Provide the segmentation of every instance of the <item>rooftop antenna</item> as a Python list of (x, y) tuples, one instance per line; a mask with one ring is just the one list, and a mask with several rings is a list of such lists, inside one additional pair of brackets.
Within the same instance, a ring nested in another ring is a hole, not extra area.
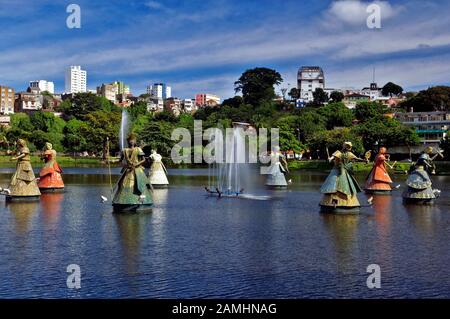
[(375, 83), (375, 66), (373, 66), (373, 79), (372, 83)]

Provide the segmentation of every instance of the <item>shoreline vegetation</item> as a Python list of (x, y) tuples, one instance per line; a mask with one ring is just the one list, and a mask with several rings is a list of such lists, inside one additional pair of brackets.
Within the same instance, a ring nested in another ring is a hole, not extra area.
[[(289, 160), (288, 163), (290, 171), (300, 171), (304, 170), (311, 171), (329, 172), (333, 165), (324, 160)], [(66, 155), (58, 156), (58, 162), (61, 166), (65, 166), (69, 167), (78, 165), (82, 166), (87, 165), (91, 167), (107, 167), (107, 162), (103, 161), (101, 157), (75, 157)], [(166, 166), (171, 169), (194, 169), (207, 168), (207, 164), (174, 164), (169, 161)], [(450, 161), (435, 161), (436, 167), (437, 175), (450, 175)], [(372, 168), (373, 164), (372, 162), (368, 163), (357, 163), (353, 164), (353, 170), (355, 174), (369, 173)], [(411, 162), (397, 162), (393, 170), (389, 169), (389, 172), (401, 175), (408, 171), (411, 165)], [(14, 167), (16, 163), (13, 161), (9, 161), (12, 156), (6, 155), (0, 155), (0, 167)], [(31, 163), (34, 165), (44, 164), (39, 155), (31, 155)], [(119, 158), (114, 157), (109, 159), (111, 167), (120, 167)]]

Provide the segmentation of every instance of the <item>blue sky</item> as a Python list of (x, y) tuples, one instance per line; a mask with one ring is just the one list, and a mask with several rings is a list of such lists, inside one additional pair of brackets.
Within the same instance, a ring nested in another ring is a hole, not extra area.
[[(58, 92), (64, 91), (64, 69), (70, 65), (80, 65), (88, 71), (88, 87), (94, 89), (98, 84), (121, 80), (127, 82), (136, 95), (144, 92), (146, 85), (155, 82), (166, 82), (171, 85), (175, 96), (186, 98), (200, 92), (216, 93), (225, 98), (233, 95), (233, 84), (245, 69), (260, 66), (274, 68), (280, 72), (284, 80), (282, 87), (295, 87), (297, 69), (303, 65), (319, 65), (324, 68), (327, 87), (362, 87), (370, 83), (374, 66), (377, 82), (382, 85), (388, 81), (396, 82), (409, 90), (417, 90), (440, 84), (450, 85), (450, 3), (444, 0), (420, 1), (375, 1), (381, 8), (382, 29), (367, 29), (365, 8), (373, 1), (343, 0), (339, 1), (301, 0), (146, 0), (110, 1), (80, 0), (63, 1), (57, 0), (0, 0), (0, 85), (11, 85), (17, 90), (25, 90), (30, 80), (43, 79), (54, 81)], [(66, 8), (71, 2), (81, 6), (81, 29), (67, 29), (66, 24)]]

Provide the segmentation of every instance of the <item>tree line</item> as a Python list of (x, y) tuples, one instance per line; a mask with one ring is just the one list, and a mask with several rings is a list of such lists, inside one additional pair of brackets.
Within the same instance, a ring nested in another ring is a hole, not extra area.
[[(245, 71), (235, 83), (236, 96), (225, 100), (220, 106), (201, 108), (194, 114), (183, 113), (177, 117), (167, 111), (156, 113), (148, 112), (146, 102), (140, 101), (127, 108), (131, 124), (131, 130), (137, 134), (146, 152), (156, 149), (166, 157), (170, 156), (170, 150), (177, 141), (171, 141), (172, 130), (180, 126), (190, 130), (193, 136), (194, 120), (202, 120), (204, 129), (211, 127), (231, 127), (233, 122), (247, 122), (258, 128), (270, 128), (275, 127), (280, 129), (280, 146), (283, 151), (319, 150), (323, 154), (326, 148), (333, 149), (339, 148), (343, 142), (349, 140), (353, 142), (356, 152), (372, 149), (377, 145), (393, 146), (400, 145), (414, 145), (420, 142), (416, 132), (390, 116), (390, 110), (377, 102), (366, 102), (358, 104), (354, 110), (348, 109), (341, 101), (341, 97), (335, 94), (325, 102), (317, 103), (301, 108), (296, 108), (294, 103), (287, 101), (276, 101), (275, 86), (280, 84), (283, 80), (277, 71), (265, 68), (256, 68)], [(91, 154), (105, 154), (107, 146), (112, 153), (119, 151), (119, 134), (122, 109), (104, 98), (90, 93), (80, 93), (62, 102), (59, 111), (63, 113), (61, 119), (50, 112), (37, 111), (29, 115), (22, 113), (12, 114), (10, 127), (0, 129), (1, 140), (11, 143), (19, 138), (27, 138), (31, 150), (41, 150), (46, 142), (52, 143), (58, 152), (77, 153), (87, 151)], [(450, 87), (434, 87), (412, 96), (403, 104), (404, 109), (412, 107), (417, 111), (434, 109), (443, 110), (450, 110)], [(400, 90), (394, 86), (391, 86), (391, 91)]]

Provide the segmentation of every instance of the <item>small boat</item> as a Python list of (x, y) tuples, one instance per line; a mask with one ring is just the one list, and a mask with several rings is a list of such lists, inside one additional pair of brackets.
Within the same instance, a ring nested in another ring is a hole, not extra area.
[(243, 194), (244, 190), (244, 189), (239, 190), (241, 191), (234, 191), (230, 190), (220, 191), (217, 187), (215, 190), (211, 190), (207, 187), (205, 187), (206, 192), (210, 195), (212, 196), (216, 196), (220, 198), (223, 197), (235, 198), (238, 197)]

